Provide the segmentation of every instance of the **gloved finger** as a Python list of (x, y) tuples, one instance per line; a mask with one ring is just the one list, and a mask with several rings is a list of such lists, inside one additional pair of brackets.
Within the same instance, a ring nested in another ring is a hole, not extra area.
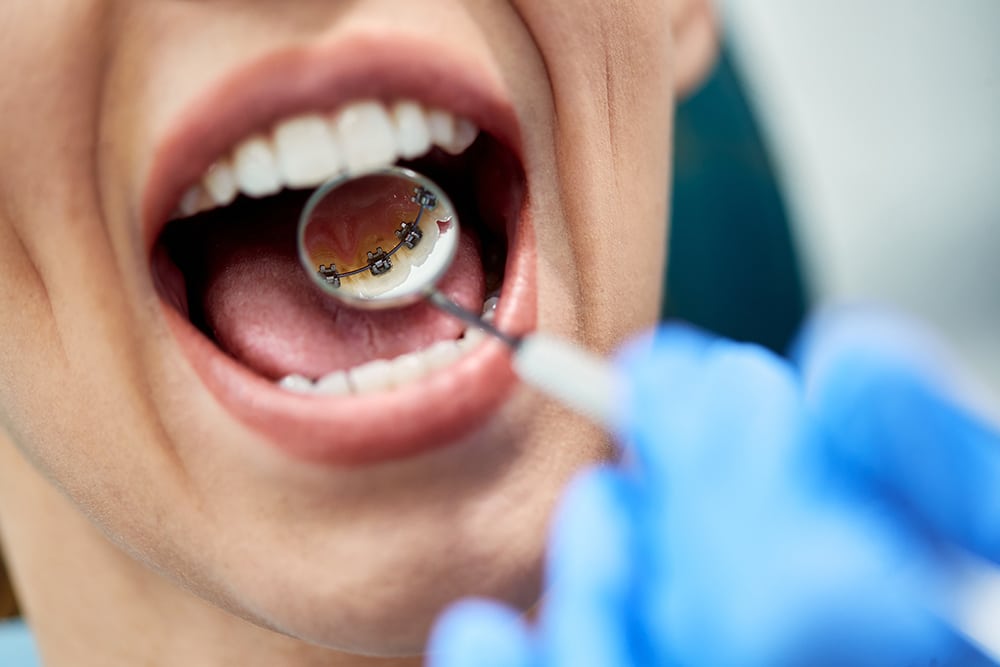
[(736, 507), (732, 520), (751, 529), (670, 532), (668, 539), (674, 543), (673, 581), (655, 636), (663, 635), (678, 664), (724, 667), (842, 667), (885, 667), (889, 665), (932, 664), (932, 658), (947, 660), (955, 654), (956, 643), (952, 633), (935, 619), (924, 603), (933, 598), (926, 589), (935, 587), (935, 569), (909, 556), (911, 547), (904, 533), (860, 508), (829, 503), (825, 499), (793, 500), (772, 506), (768, 521), (741, 515)]
[(649, 479), (652, 493), (661, 488), (665, 494), (681, 493), (689, 485), (718, 487), (723, 496), (732, 484), (745, 490), (749, 484), (764, 492), (780, 478), (789, 477), (789, 466), (799, 465), (797, 434), (802, 422), (798, 380), (786, 362), (759, 347), (710, 338), (691, 330), (665, 326), (653, 338), (627, 350), (619, 364), (628, 387), (628, 404), (624, 411), (622, 444), (638, 465), (638, 475)]
[(533, 665), (531, 643), (526, 626), (515, 612), (496, 603), (480, 600), (467, 600), (454, 605), (439, 618), (432, 634), (427, 650), (427, 664), (431, 667), (529, 667)]
[[(766, 533), (788, 507), (798, 507), (806, 496), (815, 453), (796, 376), (788, 363), (758, 347), (678, 333), (667, 328), (644, 347), (624, 357), (622, 367), (633, 397), (628, 414), (626, 444), (634, 453), (636, 486), (641, 496), (637, 521), (644, 586), (639, 595), (645, 632), (655, 656), (699, 646), (714, 626), (722, 643), (703, 649), (721, 660), (736, 633), (754, 627), (755, 618), (739, 614), (767, 601), (767, 590), (740, 590), (736, 588), (759, 581), (757, 568), (770, 567), (784, 542), (795, 542), (796, 534)], [(720, 627), (720, 618), (733, 612), (737, 617), (729, 629)], [(781, 572), (766, 581), (780, 584)]]
[(632, 524), (629, 491), (619, 473), (608, 469), (598, 469), (585, 474), (574, 481), (564, 498), (553, 529), (548, 558), (548, 583), (540, 622), (542, 663), (548, 667), (588, 665), (595, 667), (614, 667), (643, 664), (635, 660), (629, 641), (629, 617), (633, 591), (635, 559), (632, 547)]
[(895, 316), (857, 310), (826, 316), (809, 327), (797, 353), (806, 385), (809, 408), (827, 431), (834, 459), (863, 474), (884, 495), (885, 490), (935, 535), (960, 545), (995, 562), (1000, 562), (1000, 432), (961, 404), (956, 392), (956, 374), (941, 345), (915, 324)]

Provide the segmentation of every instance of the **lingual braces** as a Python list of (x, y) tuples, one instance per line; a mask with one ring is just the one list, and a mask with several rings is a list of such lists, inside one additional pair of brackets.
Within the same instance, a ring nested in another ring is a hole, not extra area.
[(412, 222), (403, 222), (395, 232), (398, 242), (388, 253), (380, 246), (373, 251), (367, 251), (367, 265), (349, 271), (339, 272), (335, 264), (318, 266), (318, 275), (326, 284), (335, 288), (340, 288), (342, 279), (370, 272), (372, 276), (382, 276), (393, 269), (392, 257), (404, 247), (412, 251), (423, 239), (423, 231), (418, 228), (424, 213), (437, 207), (438, 201), (436, 195), (426, 188), (418, 185), (414, 190), (414, 194), (411, 201), (420, 207), (416, 217)]

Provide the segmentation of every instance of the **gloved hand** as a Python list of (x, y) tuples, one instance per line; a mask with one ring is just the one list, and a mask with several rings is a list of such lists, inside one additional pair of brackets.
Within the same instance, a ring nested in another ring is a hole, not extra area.
[(958, 548), (1000, 563), (1000, 436), (960, 406), (941, 354), (912, 323), (864, 312), (822, 317), (809, 327), (797, 347), (794, 365), (753, 347), (711, 338), (686, 328), (669, 327), (625, 353), (622, 364), (632, 395), (621, 440), (626, 445), (626, 466), (589, 471), (573, 484), (554, 525), (547, 571), (547, 592), (537, 626), (529, 627), (512, 611), (485, 601), (462, 602), (440, 619), (428, 651), (434, 667), (603, 667), (660, 665), (729, 667), (947, 665), (992, 665), (941, 616), (957, 569), (951, 555)]

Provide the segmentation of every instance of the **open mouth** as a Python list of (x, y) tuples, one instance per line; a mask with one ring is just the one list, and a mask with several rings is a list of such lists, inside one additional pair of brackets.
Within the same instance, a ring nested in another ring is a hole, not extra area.
[[(531, 236), (528, 232), (525, 177), (504, 106), (463, 83), (460, 67), (430, 64), (452, 75), (434, 85), (466, 93), (456, 108), (434, 104), (435, 98), (385, 81), (366, 91), (364, 84), (344, 85), (344, 77), (360, 83), (356, 70), (334, 67), (327, 76), (340, 82), (338, 100), (321, 93), (304, 97), (286, 109), (271, 109), (256, 121), (242, 118), (243, 128), (227, 142), (198, 142), (199, 133), (210, 132), (212, 125), (199, 121), (175, 145), (188, 146), (195, 155), (169, 150), (159, 171), (173, 175), (170, 184), (153, 183), (150, 210), (173, 210), (173, 214), (151, 219), (150, 252), (153, 278), (172, 328), (198, 374), (224, 407), (284, 450), (300, 458), (334, 464), (368, 463), (421, 453), (470, 433), (499, 408), (515, 381), (504, 348), (425, 302), (386, 311), (354, 310), (320, 291), (299, 263), (296, 241), (299, 217), (312, 190), (329, 179), (396, 165), (408, 167), (435, 180), (453, 201), (461, 223), (460, 251), (438, 289), (452, 300), (515, 334), (532, 328), (535, 316)], [(185, 164), (180, 176), (168, 169), (171, 160)], [(398, 78), (400, 62), (386, 69)], [(379, 82), (378, 71), (368, 71), (370, 81)], [(278, 76), (272, 87), (289, 86)]]

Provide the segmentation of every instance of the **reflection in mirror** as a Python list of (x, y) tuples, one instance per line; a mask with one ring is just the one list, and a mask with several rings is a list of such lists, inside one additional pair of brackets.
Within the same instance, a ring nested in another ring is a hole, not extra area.
[(305, 208), (299, 226), (299, 257), (316, 282), (328, 293), (360, 307), (396, 307), (423, 297), (446, 273), (455, 255), (459, 238), (458, 219), (452, 203), (436, 184), (414, 172), (400, 167), (356, 177), (341, 179), (328, 183), (316, 191)]

